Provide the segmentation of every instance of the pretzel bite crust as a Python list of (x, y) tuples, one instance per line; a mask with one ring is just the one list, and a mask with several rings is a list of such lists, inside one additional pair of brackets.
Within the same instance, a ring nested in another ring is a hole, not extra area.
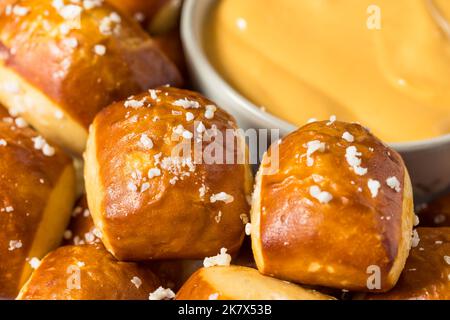
[(0, 280), (0, 298), (14, 298), (31, 272), (33, 263), (58, 246), (61, 240), (70, 217), (71, 208), (75, 199), (75, 173), (71, 159), (59, 150), (48, 145), (35, 131), (28, 127), (21, 118), (12, 118), (4, 108), (0, 106)]
[(366, 295), (365, 299), (372, 300), (450, 300), (450, 228), (446, 227), (438, 228), (421, 228), (417, 229), (420, 240), (419, 245), (411, 250), (404, 269), (396, 286), (391, 291), (381, 294), (370, 294)]
[(224, 137), (231, 132), (235, 135), (237, 127), (233, 118), (208, 100), (196, 93), (168, 87), (162, 87), (122, 102), (114, 104), (99, 113), (91, 128), (85, 158), (86, 162), (85, 173), (88, 202), (95, 224), (101, 231), (106, 248), (119, 260), (182, 259), (199, 259), (216, 254), (224, 246), (232, 254), (239, 249), (244, 237), (244, 226), (242, 218), (249, 210), (247, 199), (251, 192), (252, 178), (247, 159), (239, 163), (221, 162), (224, 158), (212, 158), (208, 155), (213, 154), (236, 157), (247, 152), (244, 139), (238, 134), (231, 140), (236, 140), (233, 146), (221, 142), (217, 137)]
[[(258, 176), (252, 204), (252, 246), (258, 268), (262, 273), (304, 284), (316, 285), (361, 291), (375, 290), (386, 291), (394, 286), (402, 270), (410, 248), (414, 214), (412, 193), (410, 180), (402, 159), (397, 153), (387, 147), (360, 125), (331, 121), (311, 123), (301, 128), (271, 147), (264, 157)], [(368, 278), (377, 270), (381, 278), (381, 285), (368, 289)], [(278, 169), (270, 170), (276, 160), (276, 146), (279, 151)]]
[(22, 300), (147, 300), (150, 293), (159, 287), (161, 281), (147, 268), (133, 263), (119, 262), (100, 245), (83, 245), (81, 246), (69, 246), (61, 247), (47, 255), (22, 289), (17, 299)]
[(203, 268), (197, 271), (183, 286), (176, 295), (176, 300), (333, 300), (334, 298), (327, 296), (315, 291), (303, 288), (297, 285), (262, 275), (255, 269), (238, 266), (230, 266), (226, 267), (217, 267)]
[(114, 102), (146, 89), (165, 84), (181, 84), (181, 78), (177, 69), (157, 47), (151, 39), (132, 18), (118, 13), (108, 4), (101, 2), (95, 3), (83, 1), (78, 4), (59, 4), (50, 0), (18, 0), (8, 13), (0, 14), (0, 101), (13, 113), (22, 115), (47, 138), (78, 154), (84, 150), (88, 127), (99, 110)]

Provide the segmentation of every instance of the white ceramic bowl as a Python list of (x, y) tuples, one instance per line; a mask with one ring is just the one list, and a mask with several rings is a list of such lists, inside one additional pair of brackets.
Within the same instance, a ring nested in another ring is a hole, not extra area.
[[(230, 113), (234, 115), (241, 127), (245, 129), (252, 128), (259, 129), (263, 128), (270, 129), (279, 129), (282, 136), (296, 129), (296, 126), (268, 113), (263, 111), (233, 89), (218, 73), (210, 63), (204, 52), (202, 43), (203, 29), (207, 17), (215, 3), (221, 0), (185, 0), (182, 15), (181, 29), (183, 43), (193, 83), (197, 89)], [(450, 134), (436, 138), (422, 141), (390, 144), (393, 148), (400, 152), (407, 165), (413, 182), (416, 201), (421, 202), (447, 190), (450, 185)]]

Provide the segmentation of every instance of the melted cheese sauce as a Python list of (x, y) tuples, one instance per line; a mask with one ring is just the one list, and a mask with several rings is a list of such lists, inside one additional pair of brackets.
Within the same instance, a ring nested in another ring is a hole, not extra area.
[(419, 140), (435, 137), (450, 132), (450, 0), (329, 0), (219, 0), (206, 26), (205, 47), (211, 61), (225, 79), (240, 92), (256, 104), (266, 108), (268, 112), (301, 126), (311, 118), (326, 119), (333, 115), (344, 121), (357, 121), (368, 127), (380, 138), (388, 142), (401, 142)]

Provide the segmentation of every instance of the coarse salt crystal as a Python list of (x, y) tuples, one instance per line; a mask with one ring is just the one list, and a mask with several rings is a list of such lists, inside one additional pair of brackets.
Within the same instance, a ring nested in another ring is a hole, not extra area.
[(336, 120), (337, 119), (335, 115), (332, 115), (329, 120), (329, 122), (325, 125), (329, 126), (333, 124)]
[(55, 153), (55, 149), (49, 145), (43, 137), (39, 136), (32, 138), (32, 140), (34, 144), (34, 148), (37, 150), (41, 150), (44, 155), (50, 157), (54, 155)]
[(217, 256), (209, 257), (205, 258), (203, 264), (205, 268), (216, 266), (229, 266), (231, 262), (231, 256), (227, 253), (227, 249), (225, 248), (221, 248), (220, 252)]
[(307, 166), (309, 167), (313, 166), (314, 162), (314, 159), (310, 156), (314, 155), (312, 154), (318, 151), (320, 152), (324, 152), (326, 147), (325, 143), (321, 142), (317, 140), (312, 140), (314, 141), (309, 141), (306, 145), (307, 149), (306, 154), (307, 162)]
[(147, 182), (142, 184), (140, 192), (142, 193), (146, 191), (150, 188), (150, 184)]
[(28, 126), (27, 122), (21, 117), (19, 117), (14, 120), (15, 124), (18, 128), (24, 128)]
[(348, 132), (344, 132), (342, 136), (342, 138), (348, 142), (354, 142), (354, 136)]
[(413, 225), (416, 226), (418, 226), (420, 224), (420, 220), (418, 216), (419, 215), (414, 215), (414, 221)]
[(50, 157), (54, 155), (55, 153), (55, 149), (47, 144), (45, 144), (42, 150), (43, 154), (46, 156)]
[(40, 259), (39, 259), (35, 257), (32, 258), (27, 262), (30, 264), (30, 265), (32, 269), (37, 269), (39, 266), (41, 262)]
[(399, 192), (401, 191), (400, 182), (397, 178), (398, 177), (393, 176), (386, 179), (386, 183), (389, 187), (397, 192)]
[(137, 187), (134, 183), (130, 182), (129, 182), (127, 186), (128, 190), (133, 191), (131, 192), (135, 192), (137, 191)]
[(361, 167), (362, 160), (361, 160), (360, 156), (362, 156), (362, 153), (358, 152), (356, 147), (355, 146), (351, 146), (347, 148), (346, 149), (346, 154), (345, 156), (348, 163), (355, 173), (362, 176), (366, 174), (367, 172), (367, 168), (365, 168)]
[(213, 194), (210, 198), (210, 202), (213, 203), (217, 202), (218, 201), (222, 201), (226, 203), (226, 204), (230, 203), (234, 201), (234, 197), (224, 192), (221, 192), (217, 194)]
[(208, 300), (218, 300), (219, 294), (220, 293), (214, 293), (210, 295), (209, 294)]
[(333, 197), (330, 193), (325, 191), (321, 191), (320, 187), (318, 186), (311, 186), (309, 190), (310, 195), (314, 198), (317, 199), (320, 203), (325, 204), (329, 202), (333, 199)]
[(138, 290), (142, 284), (142, 280), (139, 277), (135, 276), (131, 279), (131, 281), (135, 286)]
[(450, 256), (444, 256), (444, 259), (447, 264), (450, 265)]
[(175, 293), (170, 289), (166, 289), (162, 287), (160, 287), (157, 289), (149, 295), (149, 300), (169, 300), (174, 298), (175, 297)]
[(187, 112), (186, 115), (186, 121), (188, 121), (188, 122), (193, 120), (194, 118), (194, 114), (190, 112)]
[(252, 227), (251, 223), (247, 223), (245, 226), (245, 232), (247, 236), (250, 236), (251, 235), (251, 231)]
[(37, 150), (41, 150), (44, 146), (46, 143), (45, 139), (40, 136), (38, 136), (33, 138), (32, 139), (32, 140), (34, 144), (34, 148)]
[(173, 105), (176, 106), (182, 107), (185, 109), (196, 109), (200, 108), (200, 106), (199, 102), (190, 100), (186, 98), (184, 99), (180, 99), (173, 102)]
[(66, 20), (73, 20), (79, 18), (82, 12), (82, 8), (81, 7), (76, 5), (68, 4), (69, 5), (65, 5), (58, 10), (59, 14)]
[(22, 241), (20, 240), (10, 240), (8, 250), (11, 251), (18, 249), (20, 249), (22, 246)]
[(12, 13), (17, 16), (23, 16), (27, 15), (30, 11), (30, 9), (19, 5), (15, 5), (12, 9)]
[(149, 92), (150, 96), (152, 100), (156, 100), (158, 99), (157, 95), (157, 91), (153, 89), (150, 89)]
[(148, 149), (152, 149), (154, 145), (152, 140), (146, 134), (142, 134), (140, 140), (141, 145), (145, 148)]
[(213, 105), (208, 105), (204, 108), (206, 108), (205, 114), (205, 118), (209, 119), (213, 119), (214, 117), (215, 112), (217, 111), (217, 107)]
[(78, 44), (78, 40), (75, 38), (65, 38), (63, 41), (64, 45), (68, 46), (68, 47), (73, 49), (77, 48)]
[(98, 44), (94, 46), (94, 50), (95, 54), (100, 55), (98, 56), (102, 56), (105, 55), (106, 51), (106, 47), (104, 45)]
[(369, 179), (367, 184), (371, 194), (372, 198), (373, 198), (377, 197), (379, 189), (380, 189), (381, 185), (379, 181), (377, 180)]
[(161, 175), (161, 170), (158, 168), (151, 168), (150, 170), (149, 168), (148, 174), (148, 178), (151, 179), (153, 178)]
[(206, 194), (207, 189), (205, 185), (203, 183), (202, 185), (199, 189), (199, 194), (200, 198), (203, 198)]
[(132, 108), (136, 109), (140, 108), (144, 106), (144, 100), (140, 100), (130, 99), (126, 101), (125, 100), (124, 106), (127, 108)]
[(90, 10), (94, 8), (99, 7), (102, 5), (103, 0), (84, 0), (83, 2), (83, 6), (86, 10)]
[(200, 121), (196, 129), (197, 133), (202, 133), (206, 131), (206, 128), (204, 124), (202, 124), (204, 123)]

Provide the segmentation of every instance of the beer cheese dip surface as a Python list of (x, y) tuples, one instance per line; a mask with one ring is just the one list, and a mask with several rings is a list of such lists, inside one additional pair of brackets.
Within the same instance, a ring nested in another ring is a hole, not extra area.
[(377, 136), (388, 142), (402, 142), (428, 139), (450, 133), (450, 27), (446, 30), (445, 25), (450, 23), (450, 1), (446, 0), (277, 0), (218, 0), (205, 27), (204, 45), (209, 59), (221, 75), (236, 89), (254, 103), (280, 118), (301, 126), (311, 118), (325, 119), (333, 115), (344, 121), (357, 121), (370, 128)]

